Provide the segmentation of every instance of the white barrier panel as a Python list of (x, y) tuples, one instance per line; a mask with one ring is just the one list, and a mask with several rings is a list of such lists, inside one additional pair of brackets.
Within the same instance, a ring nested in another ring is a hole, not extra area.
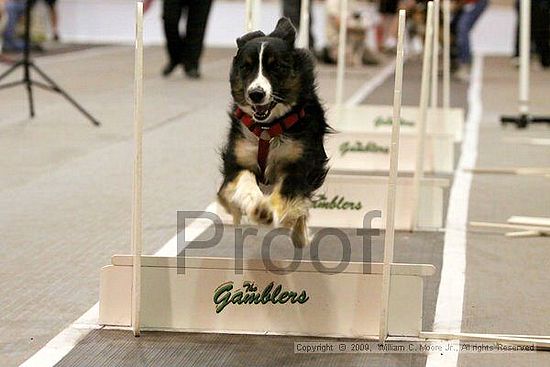
[[(296, 271), (272, 273), (262, 260), (244, 260), (243, 274), (235, 274), (234, 259), (186, 257), (185, 262), (185, 274), (178, 274), (178, 262), (176, 257), (154, 257), (142, 256), (142, 288), (141, 321), (143, 330), (163, 330), (250, 334), (300, 335), (340, 337), (374, 337), (378, 335), (382, 273), (382, 263), (370, 263), (350, 263), (343, 272), (334, 274), (318, 271), (311, 261), (301, 261)], [(418, 336), (422, 326), (423, 277), (434, 275), (435, 269), (432, 265), (414, 264), (393, 264), (392, 269), (392, 284), (390, 298), (389, 330), (392, 336)], [(113, 256), (112, 264), (101, 269), (99, 323), (103, 325), (130, 326), (130, 312), (132, 273), (132, 256)], [(292, 261), (272, 261), (275, 266), (282, 268), (290, 266)], [(339, 263), (322, 261), (325, 268), (335, 267)], [(238, 304), (245, 299), (250, 302)]]
[[(324, 185), (317, 193), (311, 213), (310, 225), (317, 227), (331, 227), (362, 228), (365, 215), (371, 211), (385, 208), (387, 192), (387, 177), (377, 176), (343, 175), (328, 175)], [(435, 230), (443, 227), (444, 211), (444, 193), (450, 182), (446, 179), (436, 178), (422, 178), (421, 184), (418, 220), (418, 229)], [(397, 183), (397, 193), (395, 219), (395, 230), (409, 230), (413, 206), (413, 177), (399, 177)], [(372, 228), (384, 228), (386, 214), (382, 209), (382, 217), (372, 221)]]
[[(329, 109), (328, 114), (328, 122), (339, 131), (385, 131), (389, 136), (391, 129), (392, 105), (360, 105), (345, 107), (338, 113), (336, 105)], [(455, 143), (461, 142), (463, 138), (464, 121), (465, 117), (463, 108), (428, 108), (427, 131), (428, 136), (434, 134), (448, 134), (453, 135)], [(419, 108), (416, 106), (401, 106), (401, 133), (416, 133), (416, 122), (419, 116)], [(338, 116), (342, 116), (338, 121)]]
[[(331, 167), (336, 171), (386, 171), (389, 164), (389, 149), (392, 114), (392, 106), (379, 106), (361, 105), (363, 106), (347, 107), (339, 111), (335, 108), (329, 110), (328, 117), (329, 123), (337, 129), (338, 133), (330, 136), (326, 140), (326, 148), (331, 160)], [(424, 156), (424, 171), (429, 172), (451, 174), (454, 169), (455, 143), (462, 140), (463, 131), (464, 113), (462, 109), (451, 109), (446, 111), (440, 108), (429, 110), (427, 132)], [(417, 135), (416, 126), (416, 121), (419, 115), (418, 108), (410, 106), (403, 106), (401, 111), (401, 134), (399, 168), (401, 172), (414, 172), (416, 164)]]
[[(328, 174), (324, 184), (313, 198), (313, 206), (310, 211), (309, 225), (313, 227), (363, 228), (363, 219), (366, 214), (374, 210), (382, 210), (382, 217), (372, 221), (372, 228), (384, 229), (385, 223), (385, 214), (382, 209), (385, 208), (388, 178), (383, 176), (344, 175)], [(444, 221), (444, 205), (445, 191), (449, 186), (449, 180), (444, 178), (421, 178), (421, 184), (418, 219), (418, 229), (425, 230), (437, 230), (443, 227)], [(400, 230), (409, 230), (413, 208), (413, 177), (399, 177), (397, 184), (397, 198), (395, 220), (395, 229)], [(216, 213), (224, 223), (232, 223), (232, 217), (218, 204)], [(246, 223), (246, 217), (243, 217), (243, 223)]]
[[(376, 171), (387, 171), (389, 164), (389, 156), (390, 136), (385, 129), (373, 130), (364, 129), (350, 130), (339, 129), (338, 133), (326, 137), (325, 147), (330, 160), (331, 169), (336, 172), (357, 171), (363, 172)], [(454, 149), (453, 136), (448, 134), (432, 134), (426, 136), (424, 151), (424, 172), (452, 174), (454, 169)], [(416, 167), (416, 157), (417, 141), (416, 134), (411, 131), (401, 132), (400, 141), (399, 172), (414, 172)]]

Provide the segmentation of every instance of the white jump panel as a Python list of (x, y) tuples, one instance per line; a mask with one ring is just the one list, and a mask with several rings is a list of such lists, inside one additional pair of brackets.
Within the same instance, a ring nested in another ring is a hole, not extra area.
[[(310, 211), (311, 215), (309, 225), (313, 227), (324, 227), (363, 228), (363, 219), (366, 214), (374, 210), (382, 210), (382, 216), (372, 221), (372, 228), (384, 229), (385, 223), (385, 215), (384, 211), (387, 192), (387, 177), (381, 176), (347, 175), (328, 174), (323, 186), (313, 198), (313, 207)], [(444, 223), (444, 194), (449, 185), (449, 180), (444, 178), (422, 178), (419, 205), (418, 229), (427, 230), (436, 230), (442, 228)], [(395, 219), (395, 229), (400, 230), (409, 230), (413, 206), (413, 177), (399, 177), (397, 184), (397, 199)], [(232, 223), (232, 217), (218, 204), (216, 214), (220, 216), (224, 223)], [(247, 218), (243, 217), (243, 221), (245, 224)]]
[[(302, 261), (296, 271), (290, 273), (280, 272), (276, 274), (269, 271), (261, 260), (244, 260), (243, 274), (235, 274), (233, 258), (186, 258), (185, 274), (178, 274), (176, 257), (144, 257), (142, 259), (142, 291), (141, 316), (143, 329), (212, 332), (222, 333), (300, 335), (340, 337), (373, 337), (378, 335), (382, 273), (382, 264), (372, 263), (364, 275), (362, 263), (350, 263), (343, 273), (333, 274), (319, 272), (309, 261)], [(389, 328), (391, 335), (418, 336), (422, 325), (423, 277), (433, 275), (435, 269), (432, 265), (394, 264), (392, 268), (392, 280)], [(111, 264), (101, 270), (99, 323), (103, 325), (130, 326), (132, 256), (114, 256)], [(232, 300), (238, 292), (260, 294), (273, 282), (269, 297), (265, 296), (264, 302), (248, 304), (235, 304), (230, 302), (223, 307), (223, 301), (229, 293)], [(272, 261), (276, 266), (283, 268), (290, 265), (292, 261)], [(327, 267), (336, 267), (336, 262), (322, 262)], [(293, 295), (283, 292), (295, 292), (294, 303), (288, 297)], [(280, 285), (282, 289), (276, 294), (276, 288)]]
[[(337, 129), (338, 133), (327, 137), (325, 146), (330, 157), (332, 168), (337, 171), (386, 171), (389, 166), (389, 152), (392, 110), (392, 106), (360, 106), (356, 107), (344, 108), (339, 113), (336, 108), (329, 112), (329, 122)], [(454, 169), (454, 160), (455, 142), (462, 136), (462, 128), (457, 125), (456, 132), (447, 131), (442, 124), (444, 115), (463, 115), (462, 110), (446, 111), (438, 109), (429, 112), (428, 127), (424, 151), (424, 171), (438, 173), (452, 174)], [(400, 172), (414, 172), (416, 165), (417, 134), (416, 127), (416, 120), (418, 116), (418, 109), (414, 107), (403, 107), (401, 122), (399, 168)], [(444, 119), (456, 121), (460, 120), (460, 117)]]
[[(382, 216), (372, 222), (372, 228), (385, 228), (385, 215), (384, 211), (387, 193), (387, 177), (378, 176), (328, 175), (324, 185), (317, 193), (311, 213), (310, 225), (318, 227), (330, 227), (363, 228), (363, 219), (368, 212), (375, 210), (382, 210)], [(421, 182), (418, 229), (433, 230), (443, 227), (444, 193), (449, 184), (448, 179), (432, 178), (423, 178)], [(395, 221), (395, 229), (400, 230), (410, 230), (410, 223), (413, 206), (413, 177), (399, 177), (397, 183), (397, 191)]]
[[(389, 134), (391, 130), (392, 105), (359, 105), (357, 106), (347, 106), (342, 108), (341, 115), (337, 114), (337, 106), (332, 106), (328, 112), (328, 119), (330, 124), (340, 130), (345, 130), (374, 131), (381, 130)], [(464, 110), (461, 108), (428, 108), (427, 130), (427, 134), (452, 134), (455, 142), (462, 142), (465, 118)], [(401, 106), (401, 133), (409, 132), (416, 133), (416, 122), (419, 116), (419, 108), (416, 106)]]

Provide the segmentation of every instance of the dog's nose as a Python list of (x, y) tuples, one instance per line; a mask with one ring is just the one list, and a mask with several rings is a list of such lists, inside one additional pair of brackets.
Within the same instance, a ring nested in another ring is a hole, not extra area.
[(248, 95), (250, 99), (253, 103), (259, 103), (263, 101), (266, 95), (265, 91), (261, 88), (254, 88), (248, 92)]

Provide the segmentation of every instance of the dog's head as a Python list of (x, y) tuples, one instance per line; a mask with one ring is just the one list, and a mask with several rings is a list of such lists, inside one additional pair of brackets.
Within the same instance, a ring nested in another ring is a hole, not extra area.
[(233, 62), (230, 77), (232, 95), (236, 104), (258, 122), (268, 122), (287, 113), (297, 102), (299, 97), (302, 78), (300, 74), (303, 67), (299, 61), (299, 51), (294, 46), (296, 31), (291, 22), (286, 18), (282, 18), (278, 22), (274, 31), (267, 36), (261, 31), (251, 32), (237, 39), (238, 50)]

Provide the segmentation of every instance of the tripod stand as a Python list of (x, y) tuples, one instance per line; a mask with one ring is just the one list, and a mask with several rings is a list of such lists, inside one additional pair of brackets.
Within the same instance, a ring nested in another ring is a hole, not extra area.
[(504, 126), (509, 123), (515, 124), (517, 128), (526, 128), (528, 125), (536, 123), (546, 123), (550, 124), (550, 116), (534, 116), (529, 113), (529, 85), (531, 34), (531, 0), (521, 0), (520, 17), (520, 57), (519, 80), (519, 115), (511, 116), (501, 116), (501, 122)]
[[(5, 78), (20, 67), (23, 67), (23, 78), (20, 80), (0, 85), (0, 90), (20, 85), (24, 85), (27, 90), (29, 104), (30, 116), (32, 119), (35, 115), (33, 93), (33, 86), (35, 86), (61, 95), (70, 103), (89, 119), (92, 124), (96, 126), (100, 126), (100, 122), (96, 119), (88, 112), (43, 71), (30, 59), (30, 36), (31, 14), (31, 0), (27, 0), (25, 12), (25, 23), (24, 48), (23, 59), (12, 66), (0, 75), (0, 81)], [(31, 70), (36, 72), (45, 82), (33, 80), (31, 77)]]

